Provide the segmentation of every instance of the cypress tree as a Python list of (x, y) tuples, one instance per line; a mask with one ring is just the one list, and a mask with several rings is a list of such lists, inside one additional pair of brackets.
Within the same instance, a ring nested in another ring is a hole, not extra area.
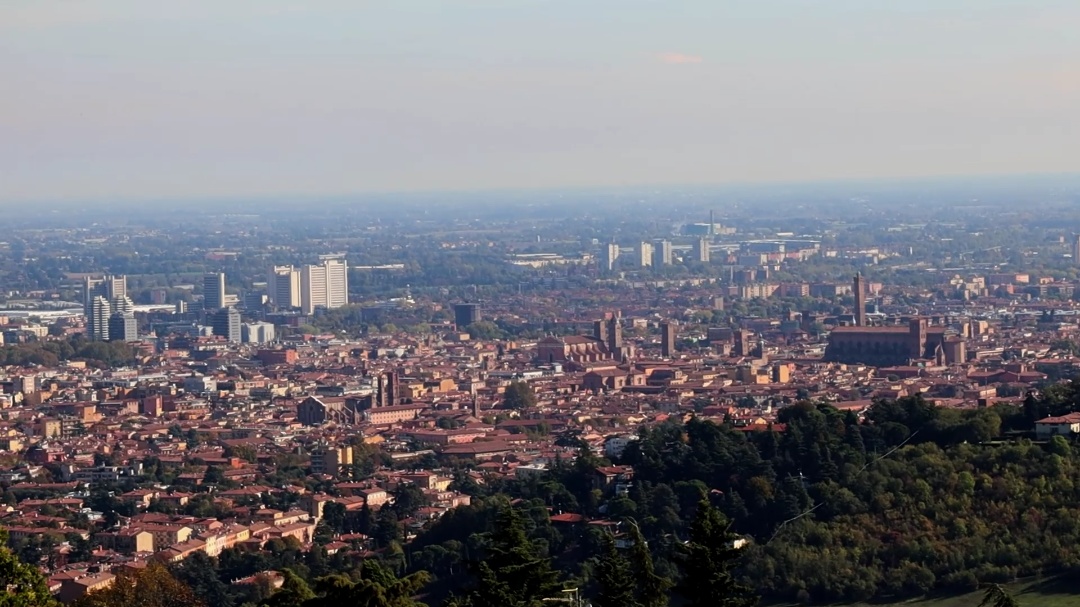
[(681, 547), (679, 558), (684, 577), (675, 590), (684, 598), (687, 607), (754, 607), (760, 599), (746, 587), (736, 582), (731, 571), (739, 557), (739, 551), (731, 545), (736, 537), (729, 529), (729, 524), (723, 513), (709, 503), (704, 497), (698, 505), (697, 513), (691, 526), (689, 543)]

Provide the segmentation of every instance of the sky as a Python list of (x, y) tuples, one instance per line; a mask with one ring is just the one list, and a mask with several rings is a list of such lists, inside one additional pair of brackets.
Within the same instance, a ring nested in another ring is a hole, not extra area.
[(511, 188), (728, 183), (1077, 172), (1080, 167), (1080, 4), (1071, 0), (387, 0), (3, 0), (0, 4), (0, 204), (55, 200), (124, 200)]

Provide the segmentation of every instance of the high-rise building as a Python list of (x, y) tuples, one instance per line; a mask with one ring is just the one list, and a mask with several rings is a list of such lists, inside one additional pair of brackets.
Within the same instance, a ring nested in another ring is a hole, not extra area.
[(1080, 265), (1080, 234), (1074, 234), (1073, 237), (1072, 247), (1073, 265)]
[[(108, 327), (109, 317), (112, 312), (111, 303), (119, 298), (126, 298), (127, 294), (126, 281), (126, 276), (113, 276), (109, 275), (101, 279), (85, 278), (83, 294), (84, 298), (84, 313), (91, 340), (108, 340)], [(96, 302), (99, 297), (104, 299), (105, 308), (102, 316), (95, 316), (95, 308), (100, 306)]]
[(653, 266), (654, 248), (652, 243), (648, 242), (641, 242), (638, 251), (638, 265), (641, 267)]
[(710, 263), (710, 244), (709, 239), (704, 237), (697, 240), (694, 245), (694, 259), (699, 263)]
[(263, 344), (275, 341), (275, 328), (273, 324), (265, 322), (257, 322), (255, 323), (243, 323), (241, 327), (241, 338), (244, 343), (248, 343)]
[(334, 476), (339, 476), (347, 469), (353, 465), (353, 451), (351, 446), (332, 446), (326, 443), (320, 443), (310, 453), (310, 465), (313, 473)]
[(118, 296), (111, 299), (110, 304), (112, 313), (116, 313), (127, 314), (127, 313), (134, 314), (134, 305), (131, 299), (125, 295), (126, 296)]
[(673, 261), (672, 245), (670, 241), (664, 240), (653, 245), (653, 259), (652, 266), (658, 266), (671, 265)]
[(209, 311), (213, 311), (225, 307), (225, 275), (222, 273), (211, 273), (205, 275), (203, 279), (204, 306), (204, 310)]
[(474, 303), (461, 303), (454, 306), (455, 327), (460, 331), (480, 320), (480, 308), (478, 304)]
[(240, 343), (242, 339), (241, 317), (239, 312), (233, 307), (219, 309), (212, 314), (211, 319), (211, 325), (214, 335), (225, 337), (229, 342)]
[(348, 287), (347, 264), (346, 259), (334, 257), (323, 260), (320, 265), (306, 265), (301, 269), (300, 276), (301, 308), (305, 314), (312, 314), (318, 308), (332, 309), (342, 307), (348, 304)]
[(98, 295), (93, 298), (88, 307), (87, 320), (87, 325), (91, 339), (104, 341), (109, 339), (109, 320), (112, 313), (111, 305), (108, 299), (104, 296)]
[(617, 260), (620, 254), (620, 249), (618, 244), (614, 243), (608, 243), (604, 248), (601, 261), (603, 270), (610, 271), (614, 269)]
[(101, 279), (97, 279), (88, 277), (84, 279), (84, 305), (88, 305), (97, 296), (103, 296), (110, 300), (119, 297), (123, 297), (127, 295), (126, 281), (126, 276), (121, 275), (117, 276), (108, 275)]
[(677, 324), (671, 321), (668, 321), (660, 324), (661, 338), (661, 355), (666, 358), (672, 357), (676, 350)]
[(267, 294), (272, 304), (279, 308), (299, 308), (301, 304), (301, 271), (291, 266), (275, 266), (270, 269), (267, 281)]
[(251, 291), (244, 294), (243, 302), (243, 306), (246, 310), (253, 311), (261, 310), (266, 305), (268, 298), (266, 294), (258, 291)]
[(867, 325), (866, 312), (866, 291), (861, 274), (857, 272), (854, 278), (853, 287), (855, 302), (855, 325), (862, 327)]
[(108, 322), (108, 339), (111, 341), (119, 341), (132, 342), (138, 340), (137, 322), (132, 311), (116, 310), (110, 316)]

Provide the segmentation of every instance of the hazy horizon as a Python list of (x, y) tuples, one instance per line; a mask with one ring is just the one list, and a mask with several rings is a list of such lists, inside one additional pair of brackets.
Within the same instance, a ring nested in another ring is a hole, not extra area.
[(15, 0), (0, 5), (0, 77), (12, 92), (0, 97), (0, 202), (208, 199), (623, 187), (689, 187), (1000, 176), (1075, 175), (1080, 138), (1080, 36), (1080, 6), (1062, 1), (957, 0), (890, 2), (771, 0), (749, 3), (711, 1), (597, 0), (585, 6), (563, 0), (409, 0), (383, 5), (328, 0), (305, 2), (234, 0), (224, 5), (198, 0), (160, 9), (138, 0), (87, 0), (77, 3)]

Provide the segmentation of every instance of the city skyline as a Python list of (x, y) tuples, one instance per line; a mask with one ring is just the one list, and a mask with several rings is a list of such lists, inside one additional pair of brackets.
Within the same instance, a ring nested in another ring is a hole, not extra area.
[(281, 195), (344, 195), (370, 192), (729, 183), (1074, 172), (1077, 50), (1070, 26), (1080, 21), (1080, 9), (1063, 2), (913, 2), (901, 6), (773, 1), (746, 6), (727, 3), (600, 2), (583, 7), (561, 2), (428, 2), (362, 7), (331, 1), (299, 5), (284, 2), (188, 3), (164, 15), (140, 3), (96, 0), (75, 7), (17, 1), (0, 8), (0, 73), (19, 93), (0, 100), (0, 201), (149, 199)]

